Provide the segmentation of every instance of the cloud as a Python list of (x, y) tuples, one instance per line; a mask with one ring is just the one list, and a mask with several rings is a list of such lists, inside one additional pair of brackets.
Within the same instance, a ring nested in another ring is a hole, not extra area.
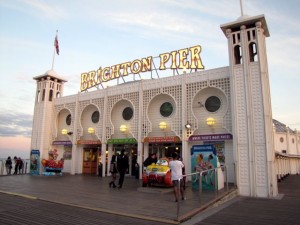
[(2, 8), (4, 5), (4, 7), (12, 9), (20, 12), (38, 17), (42, 19), (46, 18), (54, 20), (61, 19), (63, 19), (67, 17), (66, 11), (59, 7), (59, 4), (51, 4), (51, 1), (30, 0), (20, 0), (18, 1), (3, 1), (1, 4)]
[(0, 136), (5, 137), (11, 137), (22, 136), (27, 137), (31, 136), (32, 126), (32, 115), (30, 114), (14, 112), (9, 112), (1, 111), (0, 114)]

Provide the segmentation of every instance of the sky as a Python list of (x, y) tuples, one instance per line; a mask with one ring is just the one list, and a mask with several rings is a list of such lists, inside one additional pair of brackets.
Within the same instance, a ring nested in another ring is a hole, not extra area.
[[(64, 96), (76, 94), (80, 91), (80, 77), (81, 73), (138, 59), (149, 56), (158, 56), (159, 54), (198, 45), (202, 47), (201, 58), (205, 69), (213, 69), (229, 65), (227, 40), (219, 26), (234, 21), (241, 16), (240, 0), (96, 0), (0, 0), (0, 158), (5, 158), (9, 155), (19, 154), (23, 156), (29, 155), (36, 85), (33, 77), (41, 75), (52, 68), (54, 49), (54, 39), (57, 31), (60, 53), (54, 57), (54, 69), (60, 76), (68, 80), (64, 87)], [(266, 41), (273, 117), (293, 129), (300, 130), (300, 12), (300, 0), (243, 0), (243, 13), (252, 16), (264, 14), (267, 22), (270, 34)]]

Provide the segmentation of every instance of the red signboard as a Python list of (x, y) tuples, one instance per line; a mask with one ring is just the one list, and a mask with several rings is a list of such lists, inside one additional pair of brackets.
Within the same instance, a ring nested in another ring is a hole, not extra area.
[(144, 142), (149, 143), (165, 143), (176, 142), (180, 142), (180, 138), (176, 136), (169, 136), (165, 137), (146, 137), (144, 140)]
[(99, 145), (102, 143), (98, 140), (78, 140), (77, 143), (79, 145)]

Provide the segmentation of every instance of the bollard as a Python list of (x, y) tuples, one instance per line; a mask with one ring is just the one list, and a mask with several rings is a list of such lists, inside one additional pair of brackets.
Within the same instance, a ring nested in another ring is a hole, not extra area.
[(28, 163), (26, 161), (25, 166), (25, 174), (27, 174), (27, 165)]
[(218, 168), (215, 168), (213, 172), (214, 174), (214, 181), (215, 195), (218, 195), (218, 184), (217, 186), (218, 180), (218, 176), (217, 178), (218, 173), (218, 171), (217, 173)]
[(200, 172), (199, 175), (199, 194), (202, 194), (202, 172)]
[(179, 221), (179, 216), (180, 206), (179, 202), (180, 204), (180, 199), (179, 201), (180, 197), (180, 185), (181, 179), (178, 180), (177, 189), (178, 187), (177, 192), (177, 196), (176, 197), (178, 201), (177, 202), (177, 221)]

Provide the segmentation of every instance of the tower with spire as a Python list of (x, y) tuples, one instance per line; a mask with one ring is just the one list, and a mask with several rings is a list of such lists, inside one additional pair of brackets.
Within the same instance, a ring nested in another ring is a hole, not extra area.
[(264, 15), (252, 16), (244, 15), (241, 1), (241, 16), (235, 21), (220, 26), (228, 40), (229, 59), (231, 75), (231, 80), (233, 133), (234, 138), (233, 143), (234, 158), (236, 170), (236, 177), (239, 193), (241, 196), (264, 197), (272, 197), (278, 195), (277, 184), (274, 167), (275, 157), (273, 143), (271, 102), (269, 80), (266, 45), (266, 37), (270, 36), (267, 24)]
[(44, 74), (33, 78), (36, 82), (36, 93), (34, 109), (33, 127), (32, 132), (31, 145), (31, 149), (38, 150), (41, 152), (41, 156), (46, 155), (51, 145), (52, 137), (51, 131), (53, 111), (54, 100), (63, 96), (64, 83), (67, 81), (59, 77), (55, 71), (49, 70)]

